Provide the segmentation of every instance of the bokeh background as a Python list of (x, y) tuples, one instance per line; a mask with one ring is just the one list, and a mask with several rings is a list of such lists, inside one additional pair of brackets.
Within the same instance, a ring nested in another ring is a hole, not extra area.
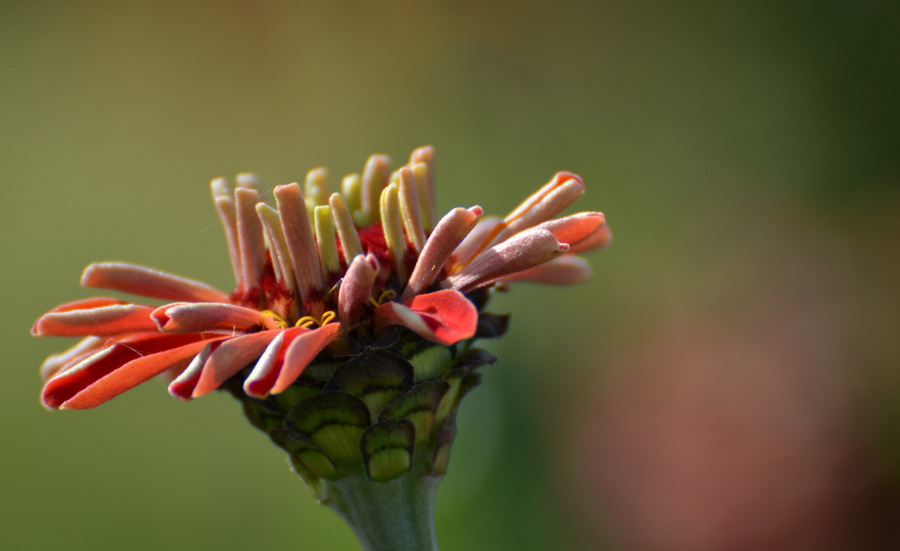
[(502, 358), (463, 404), (450, 472), (437, 497), (437, 530), (442, 550), (824, 550), (900, 548), (900, 40), (900, 3), (875, 1), (495, 2), (404, 1), (266, 2), (20, 2), (0, 1), (0, 262), (4, 382), (0, 387), (0, 549), (161, 549), (356, 550), (351, 532), (289, 473), (283, 454), (243, 420), (237, 403), (222, 393), (188, 404), (174, 401), (155, 380), (91, 412), (47, 412), (39, 406), (38, 364), (66, 343), (29, 337), (31, 321), (58, 303), (91, 295), (77, 286), (80, 269), (94, 260), (127, 260), (231, 287), (227, 250), (207, 193), (209, 178), (251, 170), (267, 187), (298, 180), (312, 167), (328, 165), (334, 178), (359, 170), (369, 153), (383, 152), (402, 162), (412, 148), (431, 142), (437, 149), (439, 206), (479, 205), (502, 215), (559, 169), (578, 172), (588, 185), (576, 208), (605, 211), (615, 235), (611, 249), (595, 255), (593, 281), (574, 288), (517, 287), (494, 300), (492, 311), (514, 313), (509, 336), (487, 346)]

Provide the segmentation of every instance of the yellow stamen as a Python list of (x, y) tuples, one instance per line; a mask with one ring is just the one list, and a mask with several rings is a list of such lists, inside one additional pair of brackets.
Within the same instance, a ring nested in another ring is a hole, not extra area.
[(391, 290), (384, 290), (379, 296), (377, 300), (372, 297), (368, 298), (370, 303), (377, 307), (384, 303), (385, 300), (392, 300), (397, 296), (395, 291)]
[(289, 327), (289, 324), (280, 316), (276, 313), (270, 310), (265, 310), (260, 313), (261, 317), (266, 318), (273, 320), (280, 329), (285, 329)]
[(321, 320), (311, 316), (305, 316), (301, 318), (296, 322), (295, 327), (311, 328), (314, 324), (320, 327), (326, 325), (334, 320), (338, 316), (334, 311), (328, 310), (321, 316)]

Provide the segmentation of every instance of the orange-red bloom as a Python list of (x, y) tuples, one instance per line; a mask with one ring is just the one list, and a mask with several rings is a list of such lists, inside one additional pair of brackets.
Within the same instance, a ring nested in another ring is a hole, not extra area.
[(482, 218), (481, 207), (455, 208), (438, 221), (435, 216), (433, 150), (425, 146), (414, 151), (408, 164), (391, 174), (387, 157), (373, 154), (361, 175), (344, 177), (340, 192), (328, 196), (324, 168), (309, 172), (304, 191), (295, 183), (274, 188), (275, 209), (261, 200), (255, 176), (240, 174), (233, 192), (222, 178), (211, 181), (213, 200), (224, 227), (237, 287), (230, 295), (197, 281), (126, 263), (99, 263), (88, 266), (82, 277), (83, 286), (114, 290), (173, 302), (156, 307), (100, 297), (61, 305), (38, 319), (31, 331), (38, 336), (84, 337), (74, 348), (46, 359), (40, 371), (46, 382), (41, 399), (48, 408), (92, 408), (159, 374), (170, 374), (169, 393), (184, 400), (210, 393), (247, 366), (254, 366), (242, 385), (248, 395), (260, 398), (286, 390), (318, 354), (329, 347), (335, 355), (350, 354), (390, 325), (400, 325), (430, 341), (447, 347), (475, 336), (480, 312), (466, 295), (483, 288), (523, 281), (564, 284), (582, 281), (591, 275), (588, 263), (572, 254), (606, 246), (611, 236), (602, 213), (589, 212), (553, 219), (585, 191), (579, 176), (562, 172), (503, 219)]

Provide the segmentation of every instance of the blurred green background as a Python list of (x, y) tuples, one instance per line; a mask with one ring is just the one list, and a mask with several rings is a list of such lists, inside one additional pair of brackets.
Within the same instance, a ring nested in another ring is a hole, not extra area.
[(0, 217), (6, 382), (0, 388), (0, 549), (356, 549), (355, 539), (334, 514), (316, 504), (279, 451), (243, 420), (237, 403), (223, 393), (187, 404), (174, 401), (155, 380), (91, 412), (50, 412), (40, 408), (38, 365), (66, 343), (29, 337), (30, 323), (46, 309), (92, 293), (77, 287), (80, 270), (93, 260), (121, 260), (150, 265), (231, 288), (229, 261), (206, 184), (212, 177), (254, 170), (267, 187), (302, 179), (309, 168), (326, 165), (334, 178), (359, 170), (369, 153), (382, 152), (402, 163), (412, 148), (429, 143), (437, 148), (439, 208), (477, 204), (503, 215), (558, 170), (578, 172), (588, 187), (576, 210), (603, 210), (616, 236), (611, 249), (594, 255), (595, 278), (573, 288), (518, 287), (494, 300), (492, 311), (514, 313), (509, 336), (487, 346), (502, 358), (463, 406), (449, 474), (438, 493), (437, 530), (442, 550), (583, 550), (900, 549), (900, 156), (900, 5), (896, 2), (472, 2), (416, 2), (0, 2), (0, 165), (4, 183)]

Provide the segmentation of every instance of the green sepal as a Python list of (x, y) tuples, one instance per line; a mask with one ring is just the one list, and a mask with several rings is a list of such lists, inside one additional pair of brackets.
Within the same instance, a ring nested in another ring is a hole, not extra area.
[(328, 359), (312, 363), (305, 368), (301, 376), (301, 381), (307, 384), (314, 385), (320, 385), (327, 382), (343, 362), (338, 360)]
[(384, 406), (400, 394), (413, 383), (413, 369), (410, 363), (386, 350), (367, 350), (349, 360), (335, 372), (325, 387), (325, 391), (341, 391), (361, 398), (368, 408), (372, 418), (375, 418)]
[(273, 401), (279, 408), (286, 412), (301, 401), (320, 392), (320, 389), (314, 386), (298, 382), (295, 382), (279, 394), (270, 396), (269, 399)]
[(360, 440), (360, 447), (367, 474), (371, 480), (378, 482), (384, 482), (398, 477), (411, 468), (415, 442), (415, 430), (412, 423), (406, 419), (396, 419), (381, 422), (368, 428)]
[(413, 366), (415, 382), (418, 382), (436, 377), (441, 373), (448, 368), (453, 358), (451, 350), (445, 346), (436, 345), (423, 349), (409, 358), (409, 363)]
[(466, 368), (470, 370), (486, 365), (494, 365), (498, 360), (497, 356), (478, 348), (474, 348), (461, 355), (453, 362), (452, 367), (457, 369)]
[(292, 439), (285, 430), (272, 429), (268, 434), (274, 443), (288, 452), (294, 466), (298, 468), (302, 467), (303, 472), (316, 478), (335, 480), (341, 477), (343, 473), (339, 472), (334, 462), (311, 443)]
[(457, 432), (455, 421), (455, 414), (444, 421), (437, 432), (435, 446), (430, 470), (433, 476), (442, 476), (446, 474), (448, 469), (451, 448)]
[(378, 419), (382, 421), (401, 418), (408, 419), (414, 426), (416, 440), (415, 445), (416, 449), (430, 438), (435, 414), (442, 398), (450, 388), (449, 384), (443, 381), (425, 381), (415, 386), (389, 403), (381, 412)]
[(474, 339), (496, 339), (502, 337), (507, 332), (509, 324), (509, 315), (497, 315), (488, 313), (484, 313), (479, 316)]
[(339, 465), (357, 463), (361, 460), (359, 445), (359, 440), (366, 428), (370, 423), (371, 417), (367, 406), (357, 397), (341, 392), (322, 392), (303, 400), (289, 411), (285, 420), (285, 428), (291, 437), (298, 440), (313, 443), (332, 460)]

